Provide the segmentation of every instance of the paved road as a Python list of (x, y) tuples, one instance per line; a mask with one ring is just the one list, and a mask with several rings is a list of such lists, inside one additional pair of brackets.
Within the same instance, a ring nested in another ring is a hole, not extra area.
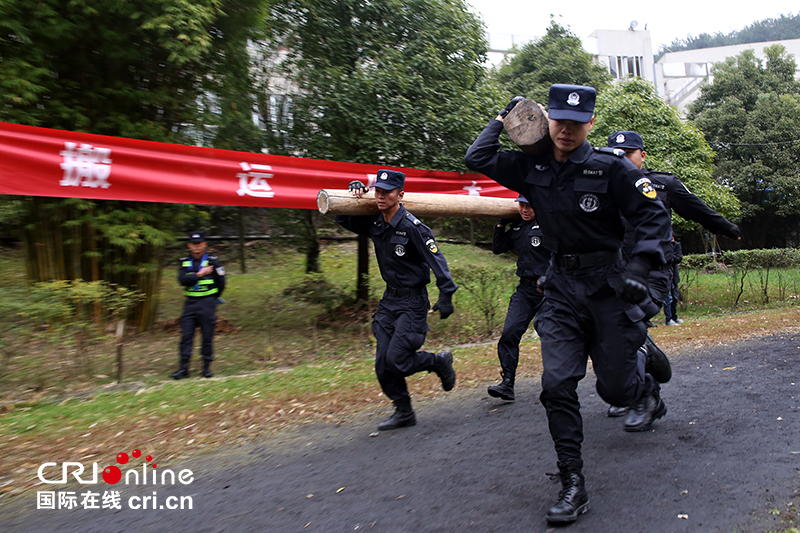
[[(122, 491), (122, 509), (36, 510), (36, 494), (19, 496), (1, 510), (0, 531), (116, 532), (151, 531), (192, 532), (248, 531), (271, 532), (494, 532), (551, 531), (543, 517), (560, 488), (544, 474), (556, 470), (554, 454), (539, 397), (538, 379), (519, 382), (517, 403), (505, 405), (485, 396), (485, 388), (457, 391), (430, 401), (416, 403), (418, 426), (372, 436), (377, 421), (387, 413), (366, 413), (336, 428), (330, 425), (307, 426), (277, 442), (250, 449), (230, 450), (175, 468), (191, 468), (195, 479), (190, 485), (128, 487)], [(787, 334), (674, 355), (674, 378), (662, 391), (670, 412), (647, 433), (626, 434), (621, 419), (607, 419), (603, 402), (594, 394), (592, 374), (580, 384), (585, 427), (584, 459), (591, 510), (568, 528), (570, 532), (614, 533), (643, 532), (764, 532), (783, 528), (773, 510), (800, 509), (800, 334)], [(159, 506), (170, 496), (192, 496), (192, 510), (129, 510), (130, 497), (151, 495), (155, 490)]]

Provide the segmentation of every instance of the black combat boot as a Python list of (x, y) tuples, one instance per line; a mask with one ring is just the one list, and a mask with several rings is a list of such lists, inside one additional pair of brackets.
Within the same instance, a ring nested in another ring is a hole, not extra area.
[(506, 372), (501, 373), (502, 381), (500, 384), (489, 386), (487, 390), (490, 396), (501, 399), (508, 402), (513, 402), (515, 398), (514, 390), (515, 376), (513, 372), (504, 371)]
[(548, 510), (546, 517), (549, 524), (568, 524), (576, 521), (579, 515), (589, 510), (588, 501), (588, 495), (584, 483), (584, 477), (581, 472), (581, 468), (574, 466), (572, 460), (558, 461), (559, 474), (548, 474), (553, 478), (559, 478), (562, 485), (556, 504)]
[(646, 431), (650, 429), (654, 420), (661, 418), (667, 413), (667, 408), (660, 396), (660, 392), (657, 390), (647, 394), (643, 395), (642, 398), (629, 408), (625, 424), (625, 431), (630, 432), (639, 432)]
[(410, 399), (394, 401), (395, 411), (391, 417), (378, 425), (378, 431), (391, 430), (403, 427), (412, 426), (416, 425), (415, 413), (411, 407)]
[(648, 332), (647, 338), (643, 347), (646, 351), (646, 357), (645, 372), (650, 374), (658, 383), (667, 383), (671, 378), (672, 372), (670, 363), (665, 353), (656, 345), (652, 337)]
[(444, 391), (449, 391), (453, 389), (456, 381), (456, 374), (453, 365), (453, 357), (451, 352), (447, 350), (434, 354), (434, 361), (430, 371), (435, 372), (440, 379)]
[(204, 361), (203, 365), (202, 376), (205, 378), (209, 378), (213, 377), (213, 373), (210, 370), (210, 361)]
[(179, 369), (171, 374), (169, 377), (176, 380), (189, 377), (189, 365), (188, 361), (183, 361), (182, 359)]
[(607, 416), (616, 418), (617, 417), (621, 417), (627, 414), (629, 407), (618, 407), (609, 405), (607, 412)]

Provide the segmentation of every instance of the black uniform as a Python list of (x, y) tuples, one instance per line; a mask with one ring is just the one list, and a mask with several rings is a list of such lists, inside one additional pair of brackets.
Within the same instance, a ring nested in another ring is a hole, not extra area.
[[(679, 178), (670, 173), (654, 171), (646, 168), (642, 172), (650, 180), (659, 200), (663, 203), (671, 217), (673, 210), (686, 220), (697, 222), (710, 231), (716, 234), (721, 234), (737, 240), (740, 236), (740, 231), (737, 225), (731, 222), (708, 206), (700, 199), (686, 188)], [(648, 281), (651, 298), (655, 304), (655, 308), (644, 306), (647, 319), (655, 315), (666, 299), (667, 293), (671, 290), (673, 278), (673, 269), (672, 246), (667, 251), (667, 264), (652, 271)], [(627, 257), (632, 253), (634, 242), (633, 226), (626, 222), (626, 231), (623, 251)]]
[(554, 253), (551, 269), (548, 273), (544, 301), (533, 322), (542, 342), (543, 371), (541, 400), (546, 409), (551, 433), (559, 461), (581, 469), (582, 422), (577, 392), (577, 384), (585, 375), (588, 354), (592, 357), (599, 396), (612, 405), (627, 406), (649, 395), (656, 397), (660, 386), (645, 370), (646, 354), (637, 349), (644, 343), (646, 333), (642, 309), (617, 297), (614, 288), (621, 286), (626, 270), (621, 251), (624, 233), (622, 214), (635, 228), (634, 260), (656, 267), (665, 264), (665, 254), (671, 238), (669, 216), (641, 171), (625, 158), (623, 152), (605, 148), (593, 148), (586, 142), (571, 152), (566, 162), (558, 162), (551, 152), (538, 157), (517, 151), (500, 151), (499, 136), (503, 128), (503, 122), (492, 120), (468, 150), (465, 159), (467, 167), (488, 176), (504, 186), (521, 194), (531, 202), (542, 230), (544, 245)]
[(518, 253), (516, 274), (521, 280), (510, 299), (508, 309), (498, 347), (498, 354), (504, 378), (515, 376), (519, 358), (519, 344), (543, 299), (543, 294), (537, 290), (537, 280), (547, 272), (551, 253), (542, 243), (543, 234), (537, 220), (528, 221), (520, 220), (513, 223), (507, 230), (505, 226), (498, 225), (494, 227), (492, 250), (494, 254), (501, 254), (513, 249)]
[(434, 354), (424, 351), (417, 351), (423, 344), (429, 328), (427, 321), (429, 302), (426, 287), (430, 280), (430, 271), (433, 270), (439, 290), (450, 295), (457, 290), (457, 285), (453, 282), (444, 256), (438, 248), (431, 231), (401, 205), (389, 223), (385, 222), (381, 213), (376, 216), (335, 216), (336, 223), (360, 235), (369, 236), (373, 242), (381, 275), (386, 284), (386, 289), (374, 317), (372, 329), (377, 341), (375, 368), (378, 380), (385, 394), (396, 403), (410, 401), (405, 377), (421, 371), (434, 369)]
[[(192, 354), (194, 334), (197, 327), (201, 330), (202, 342), (201, 353), (206, 367), (213, 359), (213, 335), (216, 322), (216, 310), (217, 300), (223, 293), (225, 286), (225, 271), (217, 257), (205, 254), (201, 259), (195, 259), (191, 256), (182, 258), (178, 273), (178, 281), (183, 286), (186, 297), (183, 312), (180, 318), (180, 323), (182, 335), (180, 347), (181, 368), (186, 367)], [(197, 278), (197, 273), (204, 265), (210, 265), (214, 267), (213, 273), (202, 278)]]

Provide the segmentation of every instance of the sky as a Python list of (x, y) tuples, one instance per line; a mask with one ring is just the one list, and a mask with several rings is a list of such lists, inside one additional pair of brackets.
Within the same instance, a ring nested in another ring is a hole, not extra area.
[(800, 13), (800, 7), (796, 0), (761, 0), (750, 2), (721, 2), (678, 0), (667, 2), (642, 1), (630, 2), (624, 7), (596, 0), (571, 0), (549, 4), (528, 0), (465, 0), (475, 13), (481, 14), (490, 35), (491, 48), (509, 48), (514, 34), (514, 42), (525, 42), (532, 37), (544, 35), (550, 22), (550, 14), (555, 15), (555, 20), (584, 40), (595, 30), (627, 30), (635, 20), (637, 30), (650, 30), (654, 55), (662, 44), (667, 45), (676, 39), (684, 39), (704, 33), (714, 34), (719, 33), (727, 34), (745, 27), (759, 20)]

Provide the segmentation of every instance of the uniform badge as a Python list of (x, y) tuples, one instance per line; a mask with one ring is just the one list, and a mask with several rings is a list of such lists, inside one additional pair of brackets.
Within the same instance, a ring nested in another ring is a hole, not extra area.
[(599, 198), (595, 195), (590, 193), (582, 196), (579, 201), (579, 205), (581, 209), (585, 212), (590, 213), (596, 211), (599, 207)]
[(580, 97), (578, 93), (577, 92), (574, 92), (570, 93), (567, 99), (567, 104), (571, 106), (576, 106), (580, 104)]
[(395, 252), (398, 257), (401, 257), (405, 255), (406, 251), (403, 245), (399, 244), (395, 246)]
[(434, 240), (432, 239), (428, 239), (425, 244), (430, 251), (430, 252), (434, 254), (438, 252), (438, 248)]
[(536, 165), (535, 167), (537, 171), (545, 171), (549, 169), (549, 166), (547, 165)]
[(220, 267), (222, 266), (216, 268), (216, 271), (219, 276), (223, 276), (225, 275), (225, 271), (224, 267)]
[(621, 133), (617, 135), (615, 141), (619, 144), (625, 142), (625, 136)]
[(657, 195), (656, 191), (651, 182), (648, 178), (644, 177), (636, 181), (635, 185), (638, 190), (646, 197), (650, 199), (656, 199)]
[(532, 246), (535, 247), (536, 247), (540, 246), (541, 242), (541, 238), (538, 236), (532, 236), (530, 241)]

